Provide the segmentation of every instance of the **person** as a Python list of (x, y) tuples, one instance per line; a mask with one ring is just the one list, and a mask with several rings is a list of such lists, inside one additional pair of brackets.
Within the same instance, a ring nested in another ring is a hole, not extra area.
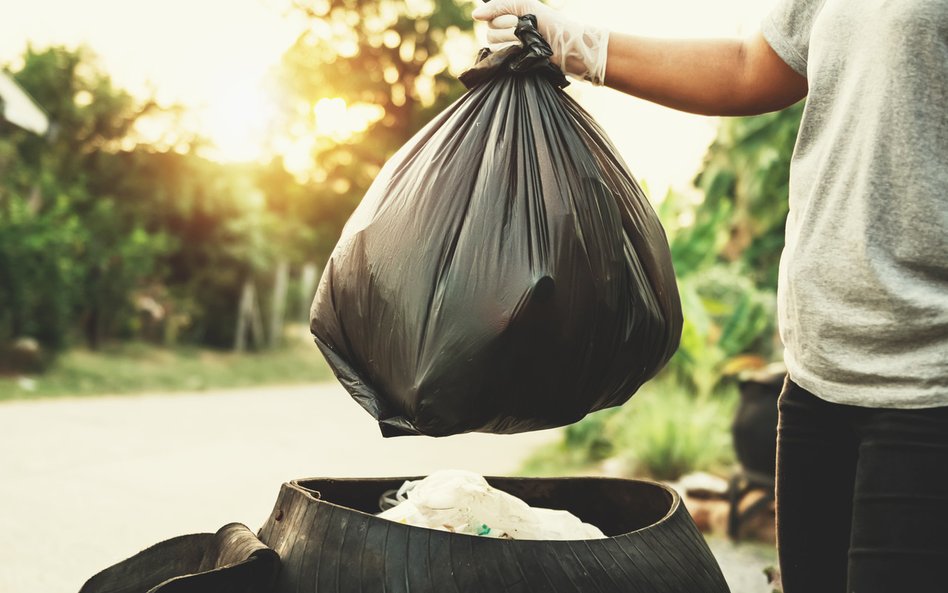
[(756, 34), (745, 40), (657, 40), (583, 25), (535, 0), (494, 0), (475, 9), (474, 18), (488, 22), (488, 41), (493, 50), (513, 42), (517, 15), (535, 14), (540, 32), (555, 51), (553, 59), (568, 75), (680, 110), (707, 115), (751, 115), (780, 109), (807, 98), (790, 168), (790, 206), (778, 285), (779, 324), (789, 374), (779, 401), (777, 496), (778, 551), (786, 593), (948, 592), (948, 368), (948, 0), (779, 0)]

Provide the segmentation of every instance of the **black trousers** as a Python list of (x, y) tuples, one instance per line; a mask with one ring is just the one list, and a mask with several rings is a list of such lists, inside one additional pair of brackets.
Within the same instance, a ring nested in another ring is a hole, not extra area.
[(788, 380), (779, 401), (777, 481), (777, 526), (778, 548), (785, 593), (948, 593), (948, 407), (913, 410), (865, 408), (828, 403)]

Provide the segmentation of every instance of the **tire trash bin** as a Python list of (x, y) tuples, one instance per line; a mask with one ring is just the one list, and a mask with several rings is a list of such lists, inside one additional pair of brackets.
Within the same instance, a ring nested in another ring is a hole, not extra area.
[[(311, 478), (284, 483), (270, 516), (255, 538), (244, 526), (229, 526), (221, 531), (238, 529), (241, 537), (187, 536), (157, 545), (91, 578), (79, 593), (381, 593), (492, 593), (499, 592), (540, 593), (728, 593), (729, 589), (714, 558), (676, 492), (667, 486), (647, 481), (603, 478), (487, 478), (490, 485), (533, 506), (562, 509), (603, 530), (605, 538), (580, 540), (523, 540), (490, 538), (405, 525), (377, 516), (381, 495), (417, 477), (360, 479)], [(175, 555), (174, 542), (183, 539), (191, 542), (190, 560)], [(193, 572), (170, 574), (175, 570)]]

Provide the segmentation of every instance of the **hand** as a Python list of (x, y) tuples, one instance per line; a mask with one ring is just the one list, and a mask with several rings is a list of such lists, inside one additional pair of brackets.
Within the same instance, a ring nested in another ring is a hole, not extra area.
[(604, 85), (609, 34), (606, 30), (586, 26), (568, 19), (559, 12), (536, 0), (493, 0), (477, 7), (473, 13), (474, 19), (489, 22), (487, 38), (489, 49), (495, 51), (519, 42), (514, 33), (519, 17), (528, 14), (536, 15), (538, 31), (550, 45), (554, 53), (552, 61), (559, 66), (565, 74), (589, 81), (596, 85)]

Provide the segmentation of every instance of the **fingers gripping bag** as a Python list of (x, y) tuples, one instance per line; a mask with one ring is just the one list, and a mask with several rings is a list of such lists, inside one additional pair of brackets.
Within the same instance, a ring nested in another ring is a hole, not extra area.
[(524, 44), (494, 53), (483, 50), (476, 65), (460, 77), (470, 90), (418, 133), (387, 162), (346, 225), (324, 271), (312, 308), (311, 330), (319, 347), (347, 391), (379, 422), (383, 436), (418, 434), (440, 436), (466, 432), (515, 433), (566, 425), (597, 409), (620, 405), (663, 367), (679, 345), (681, 312), (666, 236), (645, 195), (593, 118), (561, 90), (568, 82), (548, 58), (553, 53), (537, 32), (534, 17), (522, 17), (516, 33)]

